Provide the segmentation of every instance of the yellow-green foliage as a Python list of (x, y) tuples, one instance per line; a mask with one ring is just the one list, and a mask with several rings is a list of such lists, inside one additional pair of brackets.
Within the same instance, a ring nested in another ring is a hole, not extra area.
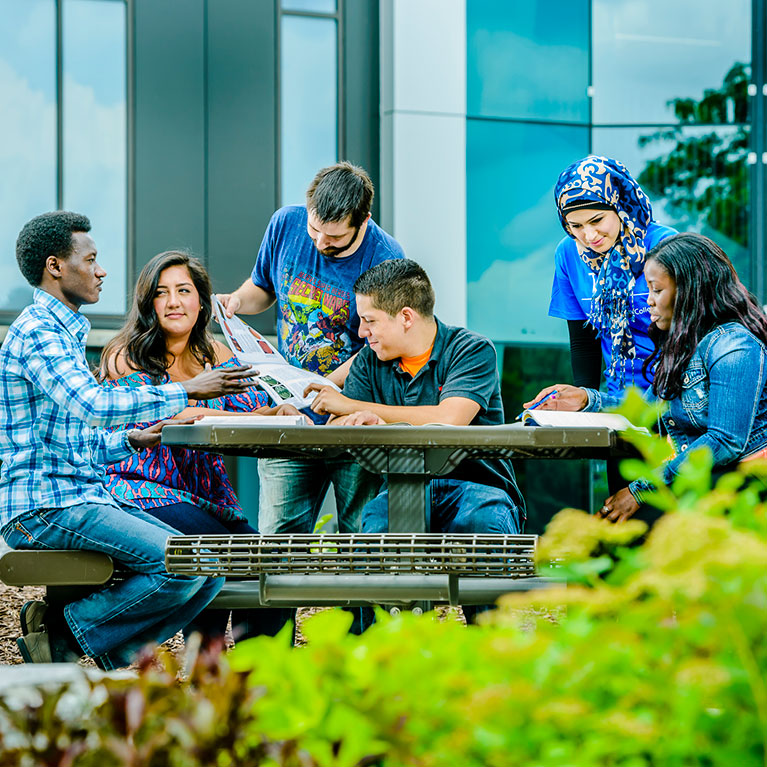
[[(137, 683), (107, 682), (80, 712), (60, 713), (51, 695), (42, 706), (6, 713), (0, 732), (1, 764), (188, 766), (209, 765), (276, 765), (425, 767), (767, 767), (767, 516), (759, 495), (761, 466), (751, 464), (710, 487), (710, 455), (693, 456), (672, 490), (662, 488), (656, 495), (674, 510), (655, 526), (642, 546), (631, 545), (647, 531), (641, 522), (617, 526), (570, 509), (555, 517), (538, 549), (541, 569), (569, 583), (527, 594), (508, 595), (479, 628), (409, 616), (393, 619), (385, 615), (361, 639), (347, 634), (350, 616), (339, 611), (323, 612), (304, 624), (309, 646), (292, 651), (287, 631), (275, 639), (258, 638), (238, 646), (225, 664), (199, 667), (190, 681), (174, 685), (172, 668), (144, 671)], [(639, 436), (640, 453), (654, 461), (669, 450), (662, 440)], [(636, 458), (627, 468), (636, 476), (651, 473), (647, 464)]]

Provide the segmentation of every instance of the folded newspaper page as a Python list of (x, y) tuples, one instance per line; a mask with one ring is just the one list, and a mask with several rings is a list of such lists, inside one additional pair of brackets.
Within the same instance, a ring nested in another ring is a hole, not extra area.
[(213, 295), (213, 305), (215, 314), (227, 343), (239, 361), (244, 364), (250, 364), (259, 371), (254, 376), (263, 390), (270, 396), (276, 405), (289, 404), (299, 409), (308, 407), (317, 392), (311, 392), (305, 398), (303, 393), (307, 385), (314, 382), (324, 385), (329, 385), (339, 391), (338, 387), (320, 375), (290, 365), (268, 341), (259, 333), (237, 317), (227, 318), (223, 306), (217, 298)]

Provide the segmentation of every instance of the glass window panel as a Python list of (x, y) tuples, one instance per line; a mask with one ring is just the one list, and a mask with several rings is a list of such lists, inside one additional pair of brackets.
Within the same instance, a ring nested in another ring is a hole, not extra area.
[(0, 0), (0, 115), (0, 242), (0, 310), (18, 310), (30, 302), (33, 290), (19, 272), (15, 256), (15, 244), (18, 233), (25, 222), (36, 215), (56, 208), (57, 167), (55, 6), (53, 0)]
[(594, 152), (622, 160), (639, 181), (650, 198), (656, 220), (682, 231), (692, 231), (704, 234), (717, 242), (732, 260), (741, 278), (747, 286), (752, 282), (752, 268), (749, 248), (750, 192), (749, 169), (746, 160), (749, 137), (748, 126), (686, 126), (673, 129), (631, 128), (612, 128), (594, 129), (592, 136)]
[(127, 287), (127, 178), (126, 95), (126, 9), (123, 2), (96, 0), (65, 0), (63, 7), (63, 150), (64, 207), (89, 215), (93, 227), (92, 234), (99, 251), (99, 261), (108, 273), (99, 303), (87, 309), (88, 313), (119, 314), (125, 312)]
[(471, 120), (467, 123), (467, 237), (468, 325), (472, 329), (502, 343), (565, 343), (567, 338), (566, 322), (548, 316), (556, 246), (564, 235), (556, 214), (553, 198), (554, 185), (562, 168), (588, 153), (588, 128), (582, 127)]
[(484, 0), (467, 3), (467, 108), (469, 115), (529, 119), (548, 119), (586, 123), (590, 117), (587, 91), (589, 72), (588, 0), (548, 0), (544, 2), (509, 2), (505, 0)]
[(337, 4), (335, 0), (282, 0), (281, 6), (283, 10), (290, 11), (299, 11), (329, 13), (335, 13)]
[[(676, 122), (678, 116), (686, 116), (685, 121), (724, 123), (748, 121), (747, 115), (737, 115), (735, 100), (746, 110), (745, 88), (750, 74), (751, 48), (751, 0), (734, 0), (724, 3), (713, 0), (678, 0), (670, 3), (666, 0), (593, 0), (593, 122), (598, 123), (661, 123)], [(701, 102), (707, 90), (720, 91), (690, 112), (691, 102)]]
[(283, 15), (281, 22), (281, 67), (280, 74), (281, 106), (280, 120), (281, 132), (281, 196), (283, 205), (304, 203), (307, 188), (318, 169), (336, 162), (337, 155), (337, 41), (335, 20)]
[[(583, 460), (514, 460), (514, 468), (519, 487), (526, 500), (527, 512), (526, 533), (541, 534), (552, 517), (563, 508), (571, 507), (587, 509), (591, 507), (589, 496), (589, 475), (592, 462)], [(529, 400), (544, 387), (556, 382), (570, 381), (572, 377), (569, 349), (560, 347), (508, 346), (496, 348), (502, 361), (501, 376), (501, 387), (506, 422), (512, 422), (521, 410), (521, 403)], [(600, 503), (608, 494), (599, 496)]]

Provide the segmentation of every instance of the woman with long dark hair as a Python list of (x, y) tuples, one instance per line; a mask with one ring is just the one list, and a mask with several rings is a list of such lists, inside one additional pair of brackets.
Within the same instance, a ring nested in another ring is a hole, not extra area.
[[(211, 284), (205, 268), (199, 260), (184, 252), (168, 251), (155, 256), (142, 270), (135, 289), (131, 310), (124, 326), (102, 352), (99, 378), (108, 386), (137, 386), (187, 380), (208, 367), (225, 367), (240, 364), (227, 347), (213, 339), (208, 329), (212, 313)], [(201, 451), (161, 446), (141, 452), (118, 464), (107, 466), (107, 487), (114, 496), (127, 500), (184, 534), (256, 533), (255, 529), (248, 523), (227, 475), (222, 456)], [(253, 388), (244, 393), (190, 404), (178, 417), (224, 415), (228, 412), (269, 414), (268, 399), (262, 391)], [(234, 611), (233, 617), (234, 631), (242, 636), (276, 632), (284, 621), (275, 610)], [(210, 638), (225, 634), (228, 612), (211, 610), (200, 615), (193, 626)], [(134, 424), (137, 429), (150, 424)]]
[[(676, 453), (664, 466), (663, 477), (667, 484), (672, 483), (691, 450), (706, 447), (712, 452), (714, 471), (722, 474), (744, 460), (767, 456), (767, 318), (738, 277), (730, 260), (717, 244), (700, 234), (684, 233), (664, 240), (647, 255), (644, 271), (649, 290), (648, 301), (655, 352), (645, 361), (645, 370), (655, 363), (652, 393), (669, 404), (661, 420)], [(620, 398), (596, 390), (558, 384), (543, 391), (537, 399), (556, 389), (556, 396), (541, 404), (541, 409), (598, 410), (617, 405)], [(639, 479), (609, 497), (598, 514), (615, 522), (635, 516), (643, 505), (642, 494), (649, 486)]]

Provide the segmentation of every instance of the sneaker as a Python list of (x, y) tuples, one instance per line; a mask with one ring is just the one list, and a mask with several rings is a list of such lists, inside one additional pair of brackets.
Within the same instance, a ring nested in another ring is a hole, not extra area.
[(25, 663), (77, 663), (81, 656), (69, 649), (64, 639), (52, 638), (48, 631), (33, 632), (21, 637), (16, 640), (20, 652)]
[(22, 635), (26, 636), (32, 633), (40, 632), (44, 625), (44, 621), (48, 606), (45, 602), (34, 600), (25, 603), (22, 607), (20, 613), (20, 620)]
[(44, 631), (39, 631), (26, 634), (16, 640), (21, 655), (25, 663), (53, 663), (49, 634)]

